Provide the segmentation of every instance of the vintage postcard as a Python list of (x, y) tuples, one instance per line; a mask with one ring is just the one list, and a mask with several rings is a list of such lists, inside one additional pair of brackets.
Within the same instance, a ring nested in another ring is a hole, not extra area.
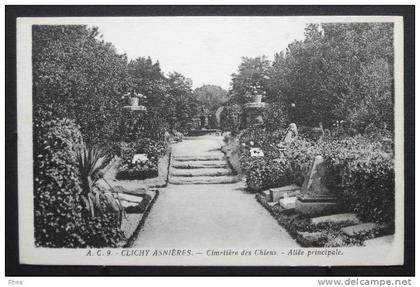
[(19, 255), (21, 264), (76, 265), (225, 266), (307, 266), (402, 265), (404, 260), (404, 153), (403, 18), (392, 16), (354, 16), (223, 17), (99, 17), (17, 18), (18, 193), (19, 215)]

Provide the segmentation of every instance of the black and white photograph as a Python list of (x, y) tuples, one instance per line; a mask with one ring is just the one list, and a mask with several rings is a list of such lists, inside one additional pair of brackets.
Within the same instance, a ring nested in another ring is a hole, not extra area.
[(21, 264), (60, 265), (200, 266), (392, 266), (404, 264), (404, 127), (403, 18), (396, 16), (354, 16), (258, 16), (52, 17), (17, 18), (17, 79), (19, 258)]

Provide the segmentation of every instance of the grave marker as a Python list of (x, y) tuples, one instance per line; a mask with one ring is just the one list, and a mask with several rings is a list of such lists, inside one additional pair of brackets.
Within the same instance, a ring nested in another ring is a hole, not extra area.
[(327, 213), (333, 211), (337, 209), (337, 203), (335, 197), (326, 186), (325, 181), (326, 167), (322, 156), (316, 156), (311, 166), (311, 168), (305, 177), (305, 179), (300, 192), (297, 193), (296, 210), (302, 213), (307, 214), (318, 214)]

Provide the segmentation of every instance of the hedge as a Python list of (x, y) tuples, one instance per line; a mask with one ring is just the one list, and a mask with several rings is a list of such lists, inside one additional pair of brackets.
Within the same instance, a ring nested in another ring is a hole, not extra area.
[(241, 120), (241, 114), (242, 110), (240, 105), (229, 105), (224, 107), (220, 115), (220, 124), (223, 131), (230, 131), (234, 134), (238, 132), (240, 128)]
[(123, 234), (119, 228), (117, 218), (110, 214), (106, 214), (92, 218), (87, 215), (81, 196), (82, 192), (80, 181), (80, 174), (76, 161), (76, 150), (83, 142), (79, 128), (73, 121), (66, 119), (43, 121), (42, 112), (34, 111), (34, 210), (35, 242), (36, 246), (49, 247), (116, 247), (119, 241), (123, 238)]
[[(373, 142), (361, 137), (324, 142), (319, 144), (300, 138), (291, 143), (282, 153), (283, 155), (277, 158), (270, 155), (260, 158), (252, 158), (242, 155), (241, 162), (245, 171), (248, 188), (252, 191), (260, 191), (265, 189), (287, 185), (293, 183), (301, 185), (305, 175), (309, 170), (315, 155), (323, 155), (327, 167), (326, 184), (333, 193), (338, 197), (339, 201), (345, 202), (348, 210), (357, 213), (362, 220), (367, 221), (392, 223), (394, 219), (394, 208), (395, 186), (394, 162), (392, 154), (385, 151), (381, 144), (377, 142)], [(261, 147), (263, 151), (273, 149), (272, 145), (266, 145)]]

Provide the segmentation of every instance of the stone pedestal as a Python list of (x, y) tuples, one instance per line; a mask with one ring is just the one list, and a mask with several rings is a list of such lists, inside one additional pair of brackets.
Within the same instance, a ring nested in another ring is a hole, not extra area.
[(314, 160), (310, 170), (306, 176), (300, 192), (297, 193), (296, 210), (304, 214), (323, 214), (335, 211), (338, 208), (336, 198), (325, 185), (325, 177), (326, 169), (324, 161), (322, 156), (316, 156)]
[(139, 111), (146, 112), (147, 110), (145, 106), (141, 105), (139, 105), (139, 99), (141, 98), (145, 98), (143, 95), (134, 93), (135, 92), (132, 92), (125, 95), (123, 96), (128, 99), (128, 105), (127, 105), (123, 107), (125, 110), (134, 111)]

